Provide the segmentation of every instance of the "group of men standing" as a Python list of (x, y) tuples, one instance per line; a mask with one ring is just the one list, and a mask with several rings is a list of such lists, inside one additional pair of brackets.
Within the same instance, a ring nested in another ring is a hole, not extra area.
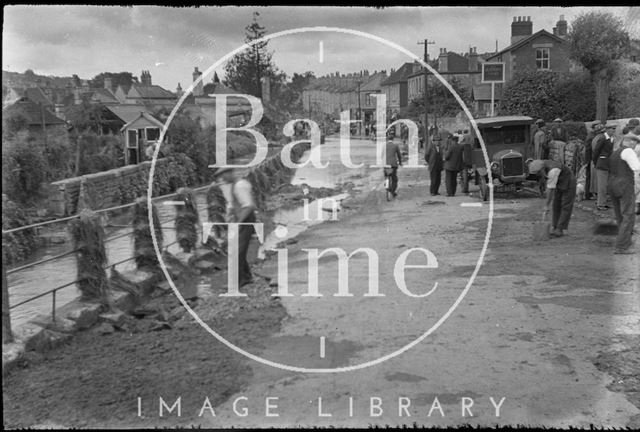
[[(532, 136), (531, 161), (528, 166), (529, 173), (539, 176), (546, 190), (547, 197), (544, 211), (545, 215), (551, 212), (551, 237), (561, 237), (568, 228), (579, 182), (581, 195), (587, 200), (597, 195), (596, 208), (601, 211), (613, 208), (618, 226), (614, 254), (634, 254), (631, 239), (634, 229), (636, 215), (640, 213), (640, 120), (633, 119), (622, 129), (620, 136), (615, 134), (615, 125), (598, 122), (594, 124), (584, 143), (575, 136), (569, 133), (562, 119), (557, 118), (548, 128), (543, 120), (537, 120)], [(467, 178), (471, 164), (473, 137), (469, 132), (454, 134), (436, 131), (431, 138), (431, 143), (424, 152), (430, 173), (430, 192), (432, 196), (439, 195), (442, 171), (445, 171), (446, 196), (455, 196), (458, 176), (460, 172), (464, 190), (468, 188)]]
[(445, 171), (445, 182), (446, 196), (452, 197), (456, 194), (458, 175), (462, 173), (462, 184), (463, 188), (462, 193), (468, 193), (468, 169), (472, 166), (471, 161), (473, 137), (467, 130), (464, 134), (460, 133), (454, 135), (442, 132), (434, 131), (431, 140), (432, 142), (425, 152), (425, 160), (428, 164), (430, 175), (430, 194), (433, 196), (440, 195), (439, 191), (441, 182), (442, 172)]
[(552, 209), (552, 237), (560, 237), (567, 228), (576, 194), (577, 182), (576, 176), (580, 179), (582, 193), (586, 200), (596, 196), (596, 210), (605, 211), (613, 208), (618, 228), (614, 254), (633, 254), (631, 238), (634, 230), (635, 216), (640, 213), (640, 120), (632, 118), (617, 137), (615, 133), (616, 125), (597, 122), (593, 125), (583, 146), (581, 142), (576, 148), (571, 147), (575, 155), (569, 164), (566, 160), (570, 142), (578, 138), (569, 136), (560, 118), (556, 119), (549, 131), (543, 120), (536, 121), (537, 130), (533, 139), (533, 154), (536, 159), (529, 164), (529, 173), (537, 174), (546, 182), (547, 194), (545, 213)]

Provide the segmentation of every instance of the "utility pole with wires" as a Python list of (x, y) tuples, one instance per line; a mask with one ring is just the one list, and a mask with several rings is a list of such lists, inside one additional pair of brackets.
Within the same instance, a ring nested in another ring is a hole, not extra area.
[[(428, 83), (428, 68), (424, 67), (424, 89), (423, 96), (425, 113), (424, 114), (424, 148), (426, 149), (429, 143), (428, 140), (428, 133), (429, 129), (428, 124), (428, 103), (429, 103), (427, 95)], [(435, 41), (430, 41), (425, 38), (423, 42), (418, 42), (418, 44), (424, 45), (424, 56), (423, 60), (427, 65), (429, 60), (428, 53), (428, 45), (435, 44)]]

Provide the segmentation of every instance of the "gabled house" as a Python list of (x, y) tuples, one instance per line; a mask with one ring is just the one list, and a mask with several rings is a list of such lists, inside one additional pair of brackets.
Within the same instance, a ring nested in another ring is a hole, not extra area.
[(13, 116), (20, 116), (24, 117), (28, 131), (32, 133), (47, 133), (54, 129), (61, 131), (66, 130), (67, 125), (65, 121), (52, 113), (49, 108), (42, 102), (38, 103), (30, 98), (25, 96), (3, 107), (2, 113), (3, 119)]
[(532, 32), (532, 22), (530, 17), (515, 17), (512, 23), (511, 44), (507, 47), (488, 57), (486, 62), (505, 62), (505, 80), (509, 81), (516, 72), (526, 70), (539, 70), (563, 72), (570, 72), (571, 64), (569, 59), (568, 44), (565, 39), (567, 34), (567, 23), (561, 15), (553, 34), (543, 29), (535, 33)]
[(121, 127), (121, 132), (124, 136), (125, 148), (125, 165), (141, 163), (146, 158), (145, 153), (147, 147), (157, 144), (159, 140), (161, 131), (164, 125), (158, 120), (145, 111), (140, 111), (136, 117)]

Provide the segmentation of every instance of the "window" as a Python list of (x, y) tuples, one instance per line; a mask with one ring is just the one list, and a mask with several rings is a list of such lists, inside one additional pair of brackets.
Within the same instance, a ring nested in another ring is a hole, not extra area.
[(147, 128), (146, 131), (146, 137), (147, 141), (156, 141), (159, 139), (160, 135), (160, 129), (158, 128)]
[(127, 146), (130, 148), (137, 148), (138, 144), (138, 138), (137, 131), (135, 130), (128, 130), (128, 135)]
[(536, 68), (540, 70), (546, 70), (550, 69), (550, 59), (549, 48), (536, 48)]

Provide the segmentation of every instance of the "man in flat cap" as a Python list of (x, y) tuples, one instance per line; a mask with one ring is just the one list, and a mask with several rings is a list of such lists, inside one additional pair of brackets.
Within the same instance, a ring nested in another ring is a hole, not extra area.
[(533, 144), (534, 145), (532, 159), (546, 159), (548, 155), (549, 147), (549, 136), (547, 128), (543, 119), (539, 119), (535, 122), (538, 129), (534, 135)]
[(568, 142), (568, 133), (566, 127), (563, 122), (562, 118), (556, 118), (553, 123), (551, 130), (551, 135), (552, 139), (557, 141)]
[(550, 208), (552, 211), (552, 232), (550, 233), (552, 237), (560, 237), (564, 235), (563, 231), (568, 229), (569, 221), (571, 217), (574, 202), (576, 194), (576, 178), (568, 167), (559, 162), (551, 160), (542, 160), (538, 159), (532, 161), (529, 165), (529, 173), (538, 175), (546, 181), (547, 198), (544, 212), (546, 216)]
[[(220, 167), (214, 173), (214, 177), (216, 182), (222, 191), (227, 201), (227, 214), (226, 218), (227, 222), (238, 223), (256, 223), (256, 218), (255, 212), (256, 207), (253, 195), (252, 186), (250, 182), (243, 178), (239, 178), (234, 167)], [(252, 282), (252, 275), (247, 259), (247, 254), (251, 238), (254, 228), (250, 225), (239, 225), (238, 246), (238, 288)]]

